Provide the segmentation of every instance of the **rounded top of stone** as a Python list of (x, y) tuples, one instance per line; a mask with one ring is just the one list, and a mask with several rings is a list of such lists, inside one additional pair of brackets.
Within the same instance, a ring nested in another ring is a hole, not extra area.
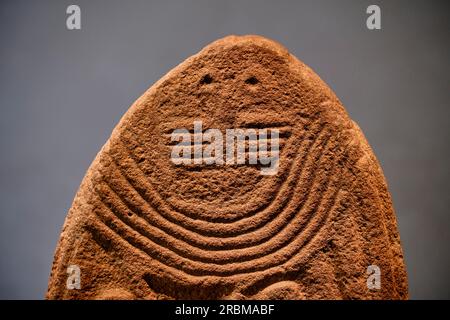
[(203, 50), (198, 53), (201, 54), (207, 51), (221, 49), (232, 46), (243, 46), (241, 47), (250, 46), (254, 46), (272, 50), (282, 56), (289, 56), (289, 52), (284, 46), (277, 42), (268, 38), (258, 35), (229, 35), (213, 42), (206, 46)]

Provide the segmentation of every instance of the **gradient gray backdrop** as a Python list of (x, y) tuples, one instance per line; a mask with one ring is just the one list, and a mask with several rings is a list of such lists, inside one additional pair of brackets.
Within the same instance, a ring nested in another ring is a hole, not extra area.
[[(4, 299), (44, 298), (54, 251), (66, 213), (86, 170), (115, 125), (133, 101), (170, 69), (214, 40), (229, 34), (260, 34), (282, 43), (296, 56), (314, 69), (337, 94), (353, 119), (359, 123), (381, 163), (393, 197), (408, 271), (411, 298), (450, 298), (449, 211), (449, 118), (450, 85), (449, 46), (449, 1), (214, 1), (74, 1), (1, 1), (0, 10), (0, 297)], [(82, 12), (82, 31), (66, 31), (66, 7), (72, 3), (80, 5)], [(366, 27), (366, 9), (369, 4), (379, 4), (382, 11), (382, 31), (369, 31)]]

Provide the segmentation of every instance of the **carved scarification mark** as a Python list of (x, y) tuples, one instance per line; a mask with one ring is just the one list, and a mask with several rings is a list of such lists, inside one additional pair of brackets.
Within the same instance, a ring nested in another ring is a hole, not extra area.
[[(237, 129), (253, 129), (256, 131), (256, 135), (259, 141), (267, 140), (267, 141), (270, 146), (270, 132), (275, 130), (279, 130), (279, 136), (280, 146), (286, 144), (287, 141), (292, 134), (292, 126), (282, 125), (277, 126), (276, 124), (268, 125), (264, 124), (252, 123), (244, 125), (242, 128), (234, 128)], [(169, 129), (168, 132), (163, 134), (166, 146), (171, 146), (175, 145), (179, 143), (179, 141), (172, 141), (172, 133)], [(191, 140), (191, 145), (195, 145), (195, 137), (200, 134), (196, 133), (191, 129), (187, 129), (189, 133)], [(258, 130), (267, 130), (267, 134), (268, 138), (263, 138), (258, 134)], [(203, 145), (210, 144), (211, 142), (198, 138), (202, 140), (201, 144)], [(246, 145), (248, 148), (248, 141), (254, 141), (246, 136)], [(222, 132), (223, 140), (225, 140), (226, 134)], [(204, 128), (202, 134), (209, 129)], [(171, 131), (176, 130), (175, 128)]]
[[(269, 168), (272, 164), (272, 160), (264, 164), (260, 163), (261, 156), (279, 159), (280, 155), (286, 144), (291, 134), (292, 127), (288, 126), (279, 127), (254, 123), (255, 127), (237, 128), (233, 129), (242, 131), (253, 130), (252, 135), (247, 136), (247, 133), (242, 133), (245, 139), (241, 142), (243, 145), (242, 163), (236, 160), (238, 159), (236, 151), (238, 142), (233, 138), (232, 147), (232, 154), (228, 155), (228, 150), (227, 146), (228, 140), (228, 133), (221, 132), (219, 147), (221, 153), (219, 157), (211, 156), (205, 156), (205, 150), (216, 141), (211, 142), (205, 141), (202, 136), (205, 131), (192, 133), (189, 129), (189, 141), (183, 140), (183, 157), (188, 159), (188, 163), (184, 162), (180, 164), (173, 165), (188, 171), (199, 172), (206, 170), (215, 170), (226, 164), (228, 166), (235, 168), (242, 166), (256, 168), (257, 171), (261, 172), (262, 168)], [(172, 141), (172, 134), (164, 134), (166, 146), (172, 148), (180, 143), (180, 141)], [(273, 143), (271, 135), (274, 130), (278, 131), (277, 150), (273, 150)], [(200, 144), (202, 145), (200, 158), (198, 164), (194, 159), (196, 146)], [(263, 144), (267, 150), (264, 154), (260, 149)], [(231, 157), (233, 164), (227, 163), (229, 157)], [(184, 155), (185, 149), (189, 150), (189, 154)], [(180, 208), (176, 208), (180, 211), (190, 211)], [(265, 130), (266, 135), (260, 130)]]

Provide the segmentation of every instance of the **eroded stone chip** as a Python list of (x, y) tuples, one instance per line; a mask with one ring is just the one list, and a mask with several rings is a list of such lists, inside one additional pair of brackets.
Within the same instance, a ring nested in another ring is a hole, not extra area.
[[(55, 255), (47, 296), (52, 299), (407, 299), (407, 281), (395, 216), (382, 172), (374, 155), (359, 128), (349, 117), (338, 99), (314, 72), (277, 43), (258, 36), (230, 36), (213, 43), (172, 70), (139, 98), (121, 120), (87, 172), (67, 217)], [(279, 132), (279, 156), (276, 174), (261, 175), (262, 163), (206, 164), (201, 162), (190, 165), (177, 164), (170, 160), (174, 145), (170, 135), (177, 129), (185, 129), (190, 138), (214, 128), (225, 134), (226, 130), (240, 128)], [(79, 275), (67, 273), (68, 266), (79, 266)], [(201, 132), (194, 132), (194, 121), (202, 121)], [(67, 287), (78, 276), (80, 289)]]

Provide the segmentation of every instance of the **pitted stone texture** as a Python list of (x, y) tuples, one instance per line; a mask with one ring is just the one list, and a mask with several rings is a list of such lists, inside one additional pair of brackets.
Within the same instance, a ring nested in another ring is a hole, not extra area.
[[(314, 72), (276, 43), (258, 36), (230, 36), (213, 43), (172, 70), (139, 98), (121, 120), (87, 172), (67, 217), (56, 252), (47, 295), (48, 299), (407, 299), (407, 280), (394, 212), (381, 169), (358, 126), (351, 120), (335, 95)], [(280, 166), (276, 176), (261, 175), (258, 166), (176, 166), (170, 160), (171, 147), (170, 134), (176, 128), (192, 129), (193, 121), (203, 120), (203, 129), (264, 128), (280, 130)], [(78, 265), (81, 270), (81, 290), (67, 290), (68, 265)], [(377, 265), (381, 271), (381, 289), (368, 289), (366, 269), (370, 265)]]

